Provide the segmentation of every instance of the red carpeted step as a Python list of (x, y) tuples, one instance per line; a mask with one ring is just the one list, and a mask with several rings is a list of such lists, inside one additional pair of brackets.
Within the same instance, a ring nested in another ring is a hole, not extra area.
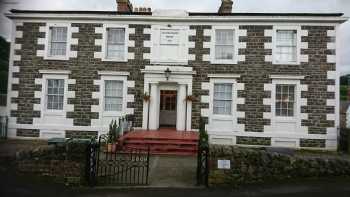
[(153, 154), (179, 155), (195, 155), (197, 152), (198, 136), (198, 132), (182, 132), (176, 131), (162, 130), (160, 131), (144, 131), (132, 132), (125, 134), (120, 140), (122, 145), (123, 150), (127, 152), (129, 148), (129, 150), (135, 149), (142, 150), (148, 150), (148, 146), (150, 149), (150, 153)]
[(123, 141), (128, 144), (169, 144), (186, 145), (192, 145), (196, 146), (198, 142), (191, 141), (173, 140), (168, 139), (166, 140), (159, 140), (161, 139), (154, 140), (144, 139), (146, 140), (138, 139), (127, 139)]
[(148, 148), (149, 147), (151, 151), (155, 150), (174, 151), (197, 151), (197, 147), (184, 147), (173, 145), (166, 145), (158, 146), (140, 145), (136, 145), (128, 144), (124, 146), (126, 150), (127, 149), (138, 149), (147, 150)]

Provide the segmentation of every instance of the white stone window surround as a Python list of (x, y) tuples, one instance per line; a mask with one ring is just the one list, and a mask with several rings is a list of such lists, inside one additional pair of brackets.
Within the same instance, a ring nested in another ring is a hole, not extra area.
[[(214, 64), (237, 64), (238, 60), (239, 36), (239, 29), (237, 25), (222, 25), (220, 26), (214, 26), (212, 27), (211, 36), (211, 45), (210, 49), (211, 63)], [(216, 39), (216, 30), (233, 30), (234, 32), (233, 40), (234, 46), (234, 50), (233, 59), (231, 60), (226, 60), (216, 59), (215, 56), (215, 49), (216, 43), (215, 45)]]
[[(271, 110), (272, 116), (271, 123), (272, 125), (280, 123), (295, 123), (298, 125), (302, 124), (301, 123), (301, 89), (300, 80), (304, 78), (303, 76), (287, 76), (271, 75), (270, 77), (272, 80), (272, 88), (273, 86), (271, 93)], [(294, 85), (295, 87), (294, 93), (295, 98), (294, 105), (294, 112), (293, 116), (277, 116), (276, 113), (276, 91), (277, 85)]]
[[(224, 133), (230, 133), (233, 131), (237, 131), (239, 130), (237, 120), (239, 114), (237, 111), (237, 99), (238, 101), (237, 94), (238, 89), (237, 86), (237, 81), (236, 79), (240, 77), (240, 75), (218, 74), (209, 74), (208, 77), (210, 78), (209, 87), (209, 110), (207, 130), (212, 132), (216, 131), (220, 131)], [(214, 104), (214, 85), (216, 84), (232, 84), (232, 95), (231, 114), (227, 115), (219, 114), (214, 114), (213, 106)], [(217, 128), (220, 127), (222, 128)]]
[[(290, 65), (299, 65), (301, 61), (301, 26), (282, 25), (275, 25), (274, 27), (273, 25), (272, 44), (273, 44), (272, 51), (272, 62), (273, 64)], [(296, 48), (296, 61), (294, 62), (278, 62), (276, 57), (277, 45), (277, 31), (279, 30), (293, 30), (297, 32), (296, 39), (297, 39)]]
[[(43, 74), (42, 81), (42, 85), (41, 104), (41, 111), (43, 116), (65, 116), (66, 114), (67, 108), (68, 82), (68, 76), (70, 73), (70, 71), (60, 70), (40, 70), (39, 73)], [(49, 79), (60, 79), (64, 80), (64, 90), (63, 109), (61, 110), (55, 110), (47, 109), (47, 90), (48, 92), (47, 84)]]
[[(151, 56), (150, 60), (151, 64), (164, 65), (186, 65), (188, 64), (188, 60), (189, 44), (189, 34), (190, 30), (188, 25), (184, 26), (185, 25), (162, 25), (158, 24), (160, 25), (152, 25), (151, 32), (151, 51), (150, 56)], [(179, 49), (178, 51), (182, 54), (179, 54), (179, 58), (174, 59), (170, 60), (165, 60), (158, 57), (160, 57), (161, 35), (161, 30), (169, 30), (174, 31), (178, 30), (180, 34), (179, 37)]]
[[(71, 24), (69, 23), (60, 22), (57, 22), (53, 23), (48, 23), (46, 24), (45, 43), (44, 59), (49, 60), (69, 60), (71, 44), (72, 43), (71, 38), (72, 37)], [(50, 28), (53, 27), (67, 27), (67, 40), (66, 51), (66, 55), (62, 56), (51, 56), (50, 53), (50, 48), (49, 48), (51, 40), (50, 41), (51, 33)]]
[[(106, 61), (121, 62), (127, 62), (128, 60), (128, 50), (129, 36), (129, 32), (128, 25), (118, 24), (103, 24), (102, 43), (101, 47), (102, 57), (102, 61)], [(125, 38), (124, 45), (125, 43), (124, 50), (124, 56), (122, 59), (114, 58), (107, 58), (107, 48), (108, 32), (108, 28), (124, 28), (125, 30)]]
[[(130, 74), (127, 72), (107, 72), (101, 71), (97, 73), (102, 76), (101, 77), (100, 91), (101, 95), (100, 102), (99, 108), (100, 106), (100, 112), (102, 113), (102, 117), (118, 117), (125, 116), (127, 113), (127, 89), (128, 91), (127, 82), (127, 76)], [(120, 111), (105, 111), (105, 81), (119, 81), (123, 82), (123, 93), (122, 110)]]

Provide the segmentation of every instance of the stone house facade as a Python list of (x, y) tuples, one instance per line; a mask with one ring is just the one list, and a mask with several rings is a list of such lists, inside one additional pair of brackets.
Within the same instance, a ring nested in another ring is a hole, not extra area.
[(9, 118), (9, 137), (20, 138), (88, 137), (107, 132), (109, 121), (125, 116), (135, 129), (156, 130), (163, 126), (172, 127), (181, 132), (198, 130), (200, 117), (204, 117), (211, 143), (263, 146), (277, 146), (336, 150), (339, 121), (339, 75), (336, 64), (336, 35), (338, 26), (347, 20), (341, 14), (333, 13), (324, 14), (297, 13), (231, 13), (232, 1), (223, 1), (219, 13), (192, 13), (176, 10), (160, 10), (138, 9), (134, 12), (129, 1), (119, 0), (118, 11), (47, 11), (13, 10), (6, 16), (13, 21), (7, 111)]

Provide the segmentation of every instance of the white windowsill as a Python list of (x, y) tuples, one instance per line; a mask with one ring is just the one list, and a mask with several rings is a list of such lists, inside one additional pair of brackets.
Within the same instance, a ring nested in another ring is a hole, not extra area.
[(109, 62), (123, 62), (124, 63), (129, 61), (125, 58), (126, 59), (120, 59), (106, 58), (102, 58), (102, 61)]
[(100, 75), (113, 76), (129, 76), (130, 74), (129, 72), (125, 72), (111, 71), (98, 71), (99, 76)]
[(241, 75), (237, 74), (208, 74), (208, 78), (222, 78), (226, 79), (231, 78), (240, 78)]
[(64, 116), (65, 115), (65, 111), (61, 110), (59, 110), (47, 111), (49, 110), (45, 111), (44, 110), (43, 115), (48, 116)]
[(235, 60), (220, 60), (214, 59), (210, 62), (213, 64), (237, 64), (239, 63)]
[(118, 117), (123, 115), (122, 111), (115, 112), (113, 111), (103, 111), (102, 116), (105, 117)]
[(66, 75), (71, 74), (71, 71), (67, 70), (39, 70), (39, 73), (42, 74), (64, 74)]
[(217, 114), (213, 114), (212, 117), (213, 120), (232, 120), (233, 118), (234, 117), (230, 114), (231, 115), (223, 115)]
[(66, 54), (66, 56), (47, 56), (43, 58), (46, 60), (69, 60), (69, 58)]
[(293, 123), (297, 122), (297, 121), (296, 117), (287, 117), (279, 116), (275, 116), (275, 122), (278, 123)]
[(163, 61), (159, 60), (152, 60), (151, 59), (150, 64), (161, 65), (188, 65), (188, 61), (169, 61), (163, 60), (165, 61), (161, 60)]
[(300, 65), (300, 62), (285, 62), (273, 61), (273, 64), (282, 65)]

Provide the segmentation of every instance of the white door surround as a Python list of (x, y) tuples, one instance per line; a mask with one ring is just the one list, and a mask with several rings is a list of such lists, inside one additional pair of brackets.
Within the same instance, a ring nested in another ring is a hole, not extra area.
[[(144, 92), (150, 95), (149, 101), (144, 101), (143, 106), (143, 119), (142, 130), (159, 130), (160, 97), (160, 90), (177, 90), (177, 104), (176, 111), (177, 109), (176, 120), (176, 130), (181, 131), (191, 131), (191, 123), (192, 103), (186, 101), (186, 96), (192, 95), (192, 75), (195, 74), (190, 67), (174, 66), (148, 66), (142, 71), (144, 74)], [(171, 72), (167, 80), (165, 72), (168, 68)]]

